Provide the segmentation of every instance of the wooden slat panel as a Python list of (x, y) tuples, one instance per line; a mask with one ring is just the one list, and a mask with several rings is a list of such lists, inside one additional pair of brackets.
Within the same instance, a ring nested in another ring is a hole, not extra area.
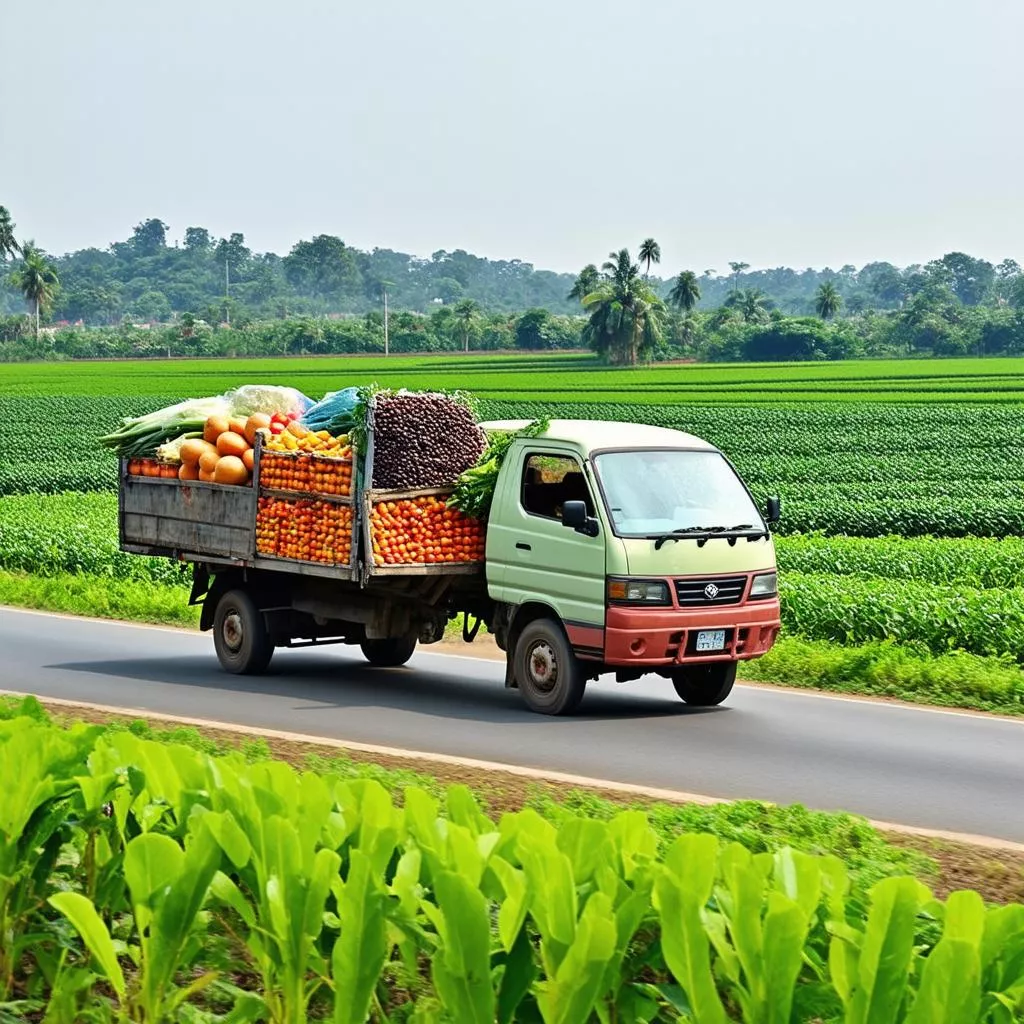
[(124, 483), (121, 494), (122, 508), (125, 514), (132, 513), (153, 515), (198, 523), (229, 526), (250, 524), (254, 520), (256, 496), (254, 488), (196, 483), (177, 483), (173, 481), (154, 481), (143, 478), (128, 478)]
[(205, 554), (238, 559), (247, 559), (253, 556), (253, 534), (246, 526), (230, 526), (205, 522), (191, 522), (180, 519), (126, 512), (124, 518), (124, 543), (143, 545), (175, 550), (182, 553)]

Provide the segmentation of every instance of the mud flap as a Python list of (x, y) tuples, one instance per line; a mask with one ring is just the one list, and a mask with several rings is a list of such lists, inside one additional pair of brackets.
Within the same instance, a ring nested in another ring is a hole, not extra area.
[(505, 688), (513, 688), (518, 689), (518, 683), (515, 677), (514, 666), (514, 652), (510, 650), (506, 655)]
[(207, 594), (209, 587), (210, 575), (206, 566), (200, 563), (193, 564), (193, 579), (189, 602), (190, 606), (202, 603), (202, 598)]

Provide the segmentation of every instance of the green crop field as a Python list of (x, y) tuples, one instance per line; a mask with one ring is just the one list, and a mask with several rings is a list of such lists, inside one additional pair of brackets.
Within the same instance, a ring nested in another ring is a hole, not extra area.
[(986, 906), (981, 892), (963, 889), (938, 900), (923, 881), (936, 866), (848, 816), (744, 803), (706, 807), (625, 808), (580, 792), (559, 804), (542, 793), (496, 820), (465, 785), (443, 789), (427, 777), (321, 758), (306, 771), (270, 758), (266, 742), (227, 752), (192, 729), (158, 736), (143, 722), (60, 728), (32, 700), (0, 704), (0, 764), (21, 783), (0, 790), (0, 853), (7, 873), (0, 884), (0, 1013), (4, 1020), (181, 1022), (418, 1021), (425, 1022), (760, 1021), (1012, 1021), (1024, 978), (1024, 906)]
[[(239, 384), (257, 382), (289, 384), (313, 396), (345, 385), (378, 382), (387, 386), (464, 388), (485, 399), (518, 399), (538, 401), (604, 402), (642, 401), (646, 404), (816, 402), (931, 402), (1011, 403), (1024, 401), (1024, 358), (882, 361), (783, 364), (659, 365), (634, 369), (606, 368), (586, 355), (516, 356), (445, 356), (397, 357), (316, 357), (265, 359), (165, 360), (0, 364), (0, 395), (148, 395), (217, 393)], [(564, 389), (565, 373), (572, 373), (572, 391)]]
[(465, 389), (476, 395), (483, 418), (558, 416), (644, 422), (687, 430), (720, 445), (761, 500), (775, 492), (783, 498), (783, 520), (778, 527), (786, 635), (851, 651), (893, 639), (918, 658), (940, 658), (950, 653), (980, 659), (970, 671), (998, 673), (1000, 696), (972, 704), (1024, 710), (1024, 672), (1017, 682), (1007, 676), (1007, 664), (1024, 663), (1024, 547), (1024, 359), (875, 362), (740, 366), (681, 365), (607, 370), (582, 355), (545, 357), (345, 358), (0, 365), (0, 570), (55, 577), (68, 573), (115, 581), (120, 588), (148, 582), (180, 587), (181, 568), (120, 554), (116, 542), (116, 463), (95, 441), (124, 417), (247, 383), (289, 383), (316, 399), (326, 391), (374, 381), (394, 387)]

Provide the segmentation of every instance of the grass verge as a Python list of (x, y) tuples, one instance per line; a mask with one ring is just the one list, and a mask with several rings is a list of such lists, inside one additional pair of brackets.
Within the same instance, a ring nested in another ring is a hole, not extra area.
[(1011, 658), (984, 657), (956, 651), (934, 656), (914, 646), (883, 641), (847, 646), (795, 637), (783, 637), (766, 657), (741, 665), (740, 676), (745, 679), (826, 691), (902, 700), (910, 702), (1015, 715), (1024, 714), (1024, 672)]
[(42, 576), (0, 569), (0, 605), (102, 618), (191, 627), (199, 623), (199, 607), (188, 605), (190, 587), (166, 585), (87, 574), (60, 573), (50, 576)]
[(139, 736), (184, 745), (213, 754), (238, 752), (251, 761), (278, 759), (306, 770), (377, 780), (400, 802), (404, 788), (414, 784), (439, 797), (453, 783), (468, 785), (491, 816), (530, 807), (555, 823), (574, 813), (605, 820), (627, 807), (644, 811), (664, 844), (682, 832), (709, 832), (757, 852), (789, 846), (812, 853), (837, 855), (847, 864), (858, 888), (865, 888), (883, 876), (913, 873), (943, 898), (953, 889), (974, 888), (988, 901), (999, 903), (1024, 900), (1024, 854), (878, 830), (856, 815), (811, 811), (799, 805), (779, 806), (749, 800), (709, 805), (656, 802), (595, 789), (565, 787), (512, 774), (452, 764), (431, 763), (428, 770), (420, 760), (265, 737), (253, 737), (211, 727), (181, 727), (153, 718), (130, 718), (88, 708), (74, 709), (29, 698), (1, 697), (0, 719), (26, 714), (68, 725), (75, 721), (97, 723), (113, 730), (127, 729)]

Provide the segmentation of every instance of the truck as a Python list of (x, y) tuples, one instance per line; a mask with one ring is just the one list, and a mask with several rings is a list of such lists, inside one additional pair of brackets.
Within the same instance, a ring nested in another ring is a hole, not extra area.
[(131, 475), (122, 459), (119, 489), (119, 544), (124, 551), (192, 563), (191, 604), (201, 605), (200, 630), (212, 631), (216, 656), (227, 673), (256, 674), (266, 671), (276, 649), (342, 644), (358, 646), (370, 666), (395, 669), (408, 663), (418, 645), (438, 643), (461, 616), (462, 639), (473, 642), (483, 624), (505, 656), (505, 686), (518, 690), (530, 710), (547, 715), (570, 714), (580, 705), (588, 682), (609, 674), (622, 683), (653, 674), (666, 680), (689, 706), (716, 706), (729, 697), (740, 661), (761, 657), (773, 646), (781, 627), (773, 528), (780, 516), (779, 498), (770, 497), (762, 510), (724, 452), (698, 437), (678, 430), (620, 422), (552, 419), (537, 436), (524, 436), (522, 421), (483, 422), (484, 431), (519, 431), (503, 459), (476, 558), (454, 558), (440, 540), (429, 561), (413, 564), (381, 540), (380, 523), (435, 510), (456, 537), (471, 531), (455, 511), (444, 511), (451, 488), (398, 492), (373, 490), (373, 431), (369, 427), (364, 465), (352, 474), (349, 493), (309, 494), (257, 444), (251, 487)]

